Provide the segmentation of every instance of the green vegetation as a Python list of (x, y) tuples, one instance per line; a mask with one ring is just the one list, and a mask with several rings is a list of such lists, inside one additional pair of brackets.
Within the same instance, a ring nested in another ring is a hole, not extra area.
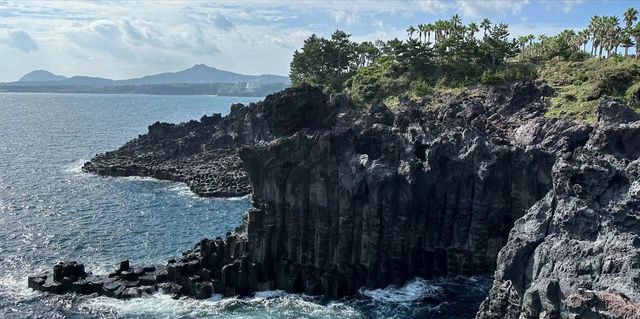
[(600, 100), (605, 96), (615, 96), (623, 99), (631, 106), (637, 108), (640, 104), (640, 61), (633, 59), (625, 59), (620, 57), (609, 59), (590, 59), (578, 62), (554, 60), (543, 63), (539, 67), (539, 77), (545, 80), (555, 88), (556, 94), (551, 99), (551, 105), (546, 115), (553, 117), (567, 117), (594, 123), (596, 119), (595, 110)]
[(635, 47), (635, 52), (640, 52), (640, 24), (636, 23), (638, 11), (630, 7), (623, 15), (622, 26), (619, 17), (594, 16), (585, 30), (565, 30), (556, 35), (527, 35), (511, 39), (507, 23), (493, 23), (488, 19), (463, 25), (459, 15), (432, 23), (409, 26), (406, 39), (358, 43), (350, 40), (350, 35), (338, 29), (327, 39), (313, 35), (306, 40), (303, 47), (295, 52), (290, 70), (290, 77), (294, 85), (305, 83), (321, 86), (328, 92), (347, 92), (357, 101), (363, 104), (375, 101), (383, 101), (392, 105), (402, 98), (418, 98), (444, 91), (476, 84), (507, 84), (527, 78), (546, 80), (556, 90), (547, 115), (554, 117), (569, 117), (586, 121), (594, 121), (596, 104), (606, 95), (621, 97), (634, 107), (640, 107), (640, 62), (629, 54), (629, 48)]

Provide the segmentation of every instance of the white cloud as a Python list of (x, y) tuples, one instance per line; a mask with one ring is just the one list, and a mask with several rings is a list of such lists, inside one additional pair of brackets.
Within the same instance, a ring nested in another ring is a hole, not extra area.
[(584, 2), (584, 0), (541, 0), (541, 1), (545, 6), (547, 10), (561, 10), (566, 13), (570, 12), (576, 6)]
[(216, 27), (217, 28), (221, 30), (228, 31), (234, 29), (235, 29), (235, 25), (226, 17), (222, 15), (218, 14), (214, 15), (210, 15), (208, 20), (213, 23)]
[(518, 36), (531, 34), (538, 35), (544, 34), (549, 35), (557, 34), (566, 29), (580, 30), (580, 27), (574, 26), (569, 26), (561, 24), (545, 24), (523, 23), (509, 25), (510, 36), (513, 38), (517, 38)]
[(527, 0), (495, 0), (473, 1), (467, 1), (459, 0), (457, 3), (462, 15), (475, 18), (482, 18), (490, 16), (503, 15), (514, 15), (522, 13), (522, 8), (530, 2)]
[(38, 45), (30, 36), (27, 32), (20, 30), (8, 30), (0, 32), (0, 42), (4, 43), (8, 46), (14, 49), (27, 53), (38, 50)]
[[(174, 1), (137, 1), (133, 2), (109, 1), (58, 1), (0, 0), (0, 47), (10, 46), (11, 50), (0, 50), (0, 81), (13, 80), (34, 69), (48, 69), (58, 74), (100, 76), (120, 79), (159, 72), (178, 70), (199, 63), (203, 63), (237, 72), (286, 74), (293, 50), (301, 46), (305, 38), (314, 33), (326, 36), (338, 28), (354, 34), (353, 40), (390, 39), (396, 37), (405, 38), (407, 25), (418, 19), (425, 21), (444, 17), (456, 12), (467, 18), (475, 19), (486, 16), (497, 22), (503, 17), (522, 15), (528, 1), (502, 0), (483, 1), (451, 0), (382, 1), (339, 1), (335, 0), (281, 1), (222, 1), (204, 2), (196, 0)], [(512, 34), (529, 31), (525, 20), (515, 17), (524, 26), (513, 29)]]
[(357, 13), (350, 11), (352, 12), (341, 10), (336, 10), (331, 13), (331, 14), (333, 18), (336, 23), (345, 24), (349, 26), (358, 23), (360, 19), (359, 20), (359, 16)]

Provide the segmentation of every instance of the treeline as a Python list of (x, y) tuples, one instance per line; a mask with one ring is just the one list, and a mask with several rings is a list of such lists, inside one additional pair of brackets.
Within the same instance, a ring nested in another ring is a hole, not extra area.
[[(433, 86), (441, 84), (458, 86), (476, 83), (506, 83), (528, 77), (535, 77), (535, 64), (553, 59), (579, 61), (591, 57), (615, 56), (622, 47), (626, 57), (629, 48), (635, 45), (637, 49), (640, 38), (640, 26), (634, 23), (637, 19), (637, 11), (631, 7), (624, 13), (624, 25), (620, 26), (618, 17), (593, 17), (588, 28), (581, 31), (566, 30), (554, 36), (521, 36), (516, 39), (511, 38), (508, 25), (504, 23), (494, 23), (488, 19), (463, 25), (460, 15), (454, 15), (449, 19), (408, 27), (406, 39), (393, 39), (388, 41), (360, 42), (352, 41), (347, 33), (337, 30), (327, 39), (313, 35), (305, 40), (303, 47), (295, 52), (290, 67), (290, 77), (293, 85), (308, 83), (322, 86), (329, 92), (349, 91), (355, 98), (366, 102), (402, 93), (418, 96), (429, 94)], [(590, 50), (586, 49), (588, 42), (592, 44)]]
[(640, 23), (635, 23), (638, 18), (638, 11), (634, 8), (629, 8), (624, 12), (622, 21), (616, 16), (593, 16), (587, 28), (578, 31), (570, 30), (565, 30), (555, 36), (539, 35), (528, 35), (518, 37), (520, 56), (521, 60), (543, 61), (559, 57), (566, 60), (577, 61), (592, 57), (607, 58), (618, 56), (629, 57), (629, 48), (635, 47), (635, 59), (639, 58), (638, 53), (640, 49)]
[(509, 39), (508, 27), (505, 23), (493, 24), (486, 18), (482, 25), (483, 29), (481, 40), (477, 36), (480, 31), (477, 24), (463, 25), (459, 16), (455, 15), (449, 20), (437, 21), (431, 28), (420, 31), (411, 26), (408, 30), (408, 40), (395, 39), (387, 41), (366, 42), (358, 43), (350, 40), (350, 35), (340, 30), (335, 32), (327, 39), (313, 35), (306, 40), (301, 50), (295, 51), (290, 70), (290, 77), (294, 85), (305, 82), (324, 86), (331, 91), (341, 91), (350, 78), (354, 76), (358, 70), (378, 64), (384, 64), (387, 68), (390, 62), (400, 64), (397, 66), (415, 77), (423, 77), (433, 73), (451, 78), (477, 77), (481, 75), (482, 71), (490, 68), (495, 69), (503, 65), (507, 59), (516, 55), (518, 51), (516, 42)]

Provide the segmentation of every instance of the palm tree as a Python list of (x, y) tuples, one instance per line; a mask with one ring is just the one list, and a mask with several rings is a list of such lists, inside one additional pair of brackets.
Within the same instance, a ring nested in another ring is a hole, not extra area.
[(611, 16), (606, 18), (605, 27), (606, 31), (607, 43), (607, 57), (610, 57), (612, 52), (616, 52), (618, 46), (620, 41), (619, 37), (620, 31), (619, 22), (619, 18), (615, 16)]
[(602, 58), (603, 54), (603, 50), (605, 46), (606, 30), (606, 24), (607, 20), (606, 17), (602, 16), (596, 16), (597, 19), (595, 25), (596, 31), (596, 35), (598, 52), (598, 58)]
[(548, 36), (547, 36), (543, 34), (541, 35), (539, 35), (538, 38), (540, 42), (540, 49), (541, 49), (539, 54), (541, 55), (545, 53), (545, 46), (547, 39), (548, 41)]
[(633, 24), (637, 19), (637, 17), (638, 11), (634, 8), (631, 7), (626, 10), (624, 14), (625, 28), (625, 35), (623, 39), (623, 45), (625, 48), (625, 54), (624, 52), (625, 58), (628, 54), (628, 48), (633, 45), (633, 44), (630, 37), (631, 35), (631, 31)]
[(640, 24), (636, 24), (635, 26), (630, 29), (630, 32), (632, 36), (633, 36), (635, 41), (635, 45), (636, 53), (635, 52), (636, 59), (640, 59)]
[(637, 20), (637, 16), (638, 12), (635, 8), (630, 7), (625, 11), (624, 16), (625, 25), (627, 29), (630, 29), (635, 21)]
[(528, 40), (528, 37), (526, 36), (519, 36), (517, 40), (518, 40), (520, 47), (520, 61), (522, 61), (524, 59), (525, 47)]
[(488, 18), (484, 18), (486, 19), (483, 19), (480, 25), (484, 32), (483, 36), (486, 36), (488, 31), (491, 27), (492, 23)]
[(599, 30), (599, 20), (600, 20), (599, 16), (593, 16), (590, 21), (590, 23), (588, 27), (588, 29), (592, 36), (592, 45), (591, 54), (592, 56), (596, 54), (597, 53), (597, 49), (600, 41), (598, 34)]
[(430, 23), (426, 25), (427, 37), (427, 43), (430, 43), (431, 33), (432, 32), (436, 29), (435, 28), (434, 24)]
[(421, 43), (424, 35), (426, 39), (425, 29), (425, 25), (423, 24), (418, 24), (417, 29), (419, 34), (419, 38), (418, 38)]
[(634, 43), (631, 38), (632, 34), (631, 29), (624, 29), (620, 34), (620, 45), (625, 48), (624, 52), (624, 56), (627, 57), (628, 55), (628, 49), (634, 45)]
[(578, 38), (580, 43), (583, 48), (583, 51), (587, 52), (586, 51), (586, 46), (588, 42), (589, 38), (589, 30), (587, 29), (585, 29), (578, 32)]
[(408, 38), (411, 39), (413, 35), (416, 31), (419, 31), (412, 25), (408, 27), (406, 31), (408, 35)]
[(475, 32), (476, 34), (479, 30), (478, 26), (475, 22), (471, 22), (468, 26), (467, 30), (469, 31), (469, 36), (471, 39), (475, 38)]
[(453, 25), (453, 27), (454, 29), (461, 25), (462, 23), (461, 17), (457, 14), (454, 14), (451, 18), (451, 22)]
[(436, 20), (434, 24), (434, 34), (435, 38), (434, 40), (434, 44), (438, 44), (442, 40), (443, 34), (444, 28), (445, 30), (445, 25), (444, 21), (440, 20)]
[(530, 48), (532, 45), (533, 47), (533, 41), (534, 41), (536, 37), (534, 34), (530, 34), (526, 36), (529, 43)]

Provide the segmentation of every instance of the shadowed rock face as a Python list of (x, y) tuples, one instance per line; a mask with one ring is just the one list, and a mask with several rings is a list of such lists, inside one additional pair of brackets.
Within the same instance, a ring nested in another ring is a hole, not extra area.
[(245, 163), (253, 186), (253, 209), (249, 211), (247, 228), (248, 250), (267, 277), (272, 276), (272, 288), (315, 294), (321, 293), (333, 296), (352, 295), (361, 287), (383, 287), (392, 283), (398, 284), (416, 276), (424, 277), (481, 274), (495, 269), (495, 256), (505, 242), (513, 221), (547, 192), (550, 186), (550, 171), (553, 160), (548, 153), (505, 145), (498, 145), (474, 131), (447, 132), (436, 137), (428, 137), (428, 129), (417, 125), (405, 128), (405, 132), (394, 132), (394, 127), (375, 124), (359, 129), (337, 127), (330, 131), (308, 135), (296, 134), (266, 146), (245, 148), (240, 155)]
[(553, 168), (553, 187), (546, 196), (529, 209), (525, 215), (516, 222), (509, 236), (509, 240), (498, 256), (498, 265), (490, 295), (480, 308), (477, 318), (556, 318), (560, 316), (572, 318), (640, 318), (640, 284), (640, 222), (640, 162), (635, 151), (640, 144), (640, 139), (628, 138), (640, 133), (640, 122), (627, 123), (619, 117), (613, 124), (602, 117), (586, 145), (558, 159)]
[[(589, 308), (580, 302), (601, 302), (600, 310), (618, 299), (597, 292), (608, 289), (631, 297), (624, 306), (631, 310), (640, 298), (637, 282), (640, 256), (637, 252), (639, 175), (640, 124), (620, 101), (608, 100), (601, 107), (600, 122), (594, 127), (544, 117), (544, 83), (521, 82), (509, 87), (470, 90), (455, 96), (437, 95), (421, 101), (404, 101), (399, 111), (393, 112), (382, 105), (374, 105), (367, 111), (358, 110), (343, 94), (329, 99), (318, 89), (305, 86), (277, 93), (254, 105), (233, 105), (230, 115), (211, 124), (201, 120), (195, 143), (209, 141), (205, 149), (230, 149), (242, 162), (253, 192), (253, 207), (245, 214), (242, 224), (224, 239), (205, 240), (166, 265), (167, 277), (158, 290), (205, 299), (214, 291), (228, 296), (275, 289), (334, 297), (355, 294), (360, 287), (376, 288), (401, 283), (416, 276), (431, 277), (495, 273), (494, 287), (479, 311), (478, 318), (556, 317), (580, 312), (584, 316)], [(141, 144), (165, 150), (164, 144), (183, 139), (188, 130), (157, 123)], [(566, 298), (580, 289), (595, 290), (596, 294)], [(46, 283), (46, 278), (34, 279), (33, 288)], [(190, 156), (202, 156), (195, 146)], [(135, 149), (133, 141), (122, 149)]]

